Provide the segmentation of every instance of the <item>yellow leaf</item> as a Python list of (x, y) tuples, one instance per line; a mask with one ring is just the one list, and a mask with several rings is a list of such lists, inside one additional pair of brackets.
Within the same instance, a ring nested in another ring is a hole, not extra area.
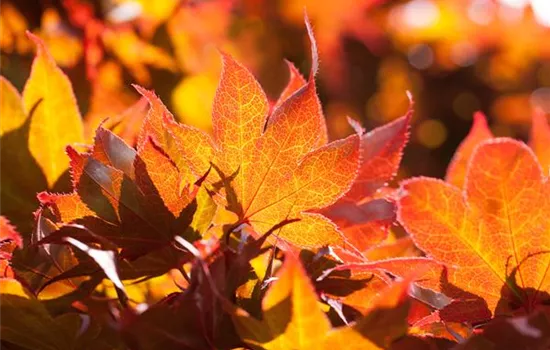
[(84, 142), (82, 121), (69, 79), (57, 66), (41, 39), (32, 34), (28, 33), (29, 37), (34, 41), (37, 47), (37, 54), (32, 66), (31, 74), (25, 86), (23, 93), (23, 105), (25, 111), (31, 118), (29, 137), (29, 150), (43, 171), (50, 189), (69, 166), (69, 160), (65, 153), (65, 147), (69, 144)]

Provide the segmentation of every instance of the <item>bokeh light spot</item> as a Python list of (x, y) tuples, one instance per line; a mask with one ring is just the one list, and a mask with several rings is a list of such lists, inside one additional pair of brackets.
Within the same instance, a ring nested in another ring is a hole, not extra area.
[(422, 44), (413, 46), (408, 53), (408, 60), (412, 66), (418, 69), (426, 69), (430, 67), (433, 63), (434, 59), (434, 54), (432, 49), (428, 45)]
[(446, 127), (440, 120), (434, 119), (428, 119), (421, 122), (417, 129), (417, 138), (420, 144), (421, 144), (427, 148), (434, 149), (440, 147), (447, 138), (448, 133)]

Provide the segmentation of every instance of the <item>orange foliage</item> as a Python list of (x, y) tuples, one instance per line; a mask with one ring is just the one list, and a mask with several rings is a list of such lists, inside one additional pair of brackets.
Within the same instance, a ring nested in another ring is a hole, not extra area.
[[(396, 116), (408, 96), (410, 108), (403, 116), (367, 132), (354, 118), (347, 118), (354, 134), (331, 142), (315, 79), (319, 64), (317, 42), (306, 16), (306, 29), (311, 45), (311, 68), (307, 80), (293, 63), (279, 59), (290, 75), (275, 93), (260, 83), (262, 76), (238, 61), (237, 39), (227, 34), (234, 29), (236, 12), (242, 11), (242, 23), (256, 23), (266, 10), (250, 2), (215, 1), (206, 3), (130, 1), (115, 1), (100, 14), (91, 1), (63, 0), (67, 18), (52, 5), (43, 9), (39, 28), (32, 28), (16, 6), (2, 3), (1, 49), (11, 57), (37, 49), (22, 95), (8, 79), (0, 76), (1, 154), (0, 277), (3, 346), (27, 349), (119, 348), (203, 349), (208, 348), (298, 349), (474, 348), (522, 346), (545, 348), (549, 342), (550, 190), (550, 127), (543, 110), (535, 110), (528, 144), (507, 137), (494, 137), (482, 112), (474, 113), (472, 128), (455, 152), (443, 180), (426, 177), (404, 179), (394, 186), (412, 123), (421, 144), (434, 148), (444, 143), (448, 131), (440, 120), (430, 118), (414, 126), (411, 93), (395, 98), (394, 87), (417, 86), (397, 57), (379, 77), (382, 88), (373, 98), (372, 110), (388, 108), (382, 116)], [(457, 20), (455, 2), (428, 1), (423, 4), (441, 15), (430, 25), (410, 31), (407, 14), (417, 1), (389, 5), (380, 0), (338, 3), (308, 2), (328, 65), (340, 63), (344, 36), (357, 37), (373, 49), (381, 48), (385, 33), (365, 30), (386, 22), (398, 51), (427, 38), (435, 43), (436, 60), (447, 70), (456, 68), (447, 57), (449, 45), (472, 34), (473, 28)], [(516, 25), (529, 29), (512, 45), (494, 34), (515, 30), (495, 21), (490, 32), (475, 38), (476, 48), (501, 47), (510, 64), (525, 68), (517, 55), (544, 56), (547, 51), (530, 52), (523, 47), (540, 41), (545, 32), (526, 17)], [(156, 68), (175, 78), (167, 105), (150, 86), (156, 78)], [(83, 89), (58, 67), (79, 68), (87, 75), (88, 98), (78, 106)], [(498, 62), (489, 62), (490, 80), (504, 90), (513, 75), (502, 78)], [(164, 27), (175, 56), (154, 40)], [(286, 1), (285, 15), (294, 18), (299, 1)], [(337, 68), (333, 87), (327, 93), (333, 95), (344, 77)], [(258, 37), (269, 37), (272, 27), (257, 26)], [(125, 84), (126, 75), (145, 86)], [(395, 18), (403, 18), (403, 27), (394, 25)], [(248, 58), (258, 68), (257, 57)], [(225, 51), (209, 50), (212, 44)]]

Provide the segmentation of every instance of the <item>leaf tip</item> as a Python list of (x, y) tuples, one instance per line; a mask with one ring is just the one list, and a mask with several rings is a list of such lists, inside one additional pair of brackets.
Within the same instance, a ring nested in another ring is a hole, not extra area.
[(348, 124), (352, 127), (356, 134), (357, 134), (360, 136), (364, 134), (365, 132), (365, 130), (358, 121), (348, 116), (345, 118), (347, 118)]
[(315, 76), (318, 71), (319, 67), (319, 59), (318, 48), (313, 29), (305, 7), (304, 8), (304, 20), (310, 42), (311, 50), (312, 61), (311, 66), (311, 70), (309, 80), (313, 81)]
[(35, 34), (28, 30), (26, 30), (25, 33), (27, 37), (31, 40), (38, 46), (44, 45), (44, 43), (42, 39)]
[(479, 127), (488, 128), (487, 118), (484, 113), (480, 111), (476, 111), (473, 116), (473, 124), (472, 128)]

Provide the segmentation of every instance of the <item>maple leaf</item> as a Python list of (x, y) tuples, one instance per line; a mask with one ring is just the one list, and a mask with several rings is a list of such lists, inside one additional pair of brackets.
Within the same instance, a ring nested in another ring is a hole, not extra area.
[[(134, 225), (127, 228), (139, 236), (139, 232), (143, 233), (144, 229), (151, 230), (149, 236), (159, 233), (165, 235), (169, 216), (179, 215), (181, 211), (189, 202), (184, 193), (180, 196), (177, 170), (161, 149), (157, 148), (150, 138), (139, 154), (106, 129), (98, 128), (94, 148), (90, 154), (81, 154), (68, 147), (68, 153), (71, 158), (73, 181), (76, 193), (65, 195), (50, 195), (45, 193), (39, 196), (42, 203), (54, 206), (56, 212), (65, 223), (89, 216), (97, 216), (107, 223), (118, 224), (124, 222)], [(174, 213), (169, 211), (159, 190), (172, 201)], [(156, 169), (166, 173), (152, 173), (157, 175), (154, 181), (149, 171), (156, 161)], [(131, 241), (131, 237), (122, 235), (121, 240), (127, 239)], [(147, 244), (153, 244), (161, 240), (152, 240)], [(142, 199), (135, 204), (136, 197)], [(168, 185), (167, 189), (161, 185)]]
[[(276, 101), (272, 102), (271, 110), (270, 113), (281, 106), (284, 102), (309, 83), (306, 80), (292, 62), (285, 60), (289, 71), (289, 79), (285, 87)], [(328, 143), (328, 131), (326, 123), (326, 119), (323, 115), (320, 119), (320, 130), (322, 130), (317, 144), (319, 147)], [(315, 38), (312, 35), (311, 39), (312, 51), (312, 57), (313, 63), (318, 60), (316, 51), (317, 51)], [(318, 63), (314, 63), (309, 75), (316, 75), (314, 70), (318, 70)], [(321, 109), (320, 113), (322, 113)]]
[(237, 331), (245, 343), (255, 349), (320, 348), (338, 348), (379, 349), (387, 347), (392, 341), (405, 333), (406, 329), (405, 319), (408, 307), (404, 301), (408, 288), (408, 281), (399, 282), (385, 289), (385, 299), (378, 298), (365, 316), (347, 326), (332, 329), (330, 321), (320, 307), (320, 302), (310, 281), (299, 261), (287, 254), (284, 263), (278, 273), (276, 280), (272, 283), (262, 301), (263, 317), (261, 321), (254, 318), (241, 308), (225, 305), (230, 311)]
[[(494, 222), (499, 218), (504, 221), (502, 210), (507, 207), (510, 224), (530, 218), (539, 231), (544, 233), (545, 221), (536, 216), (536, 208), (529, 205), (521, 213), (517, 206), (530, 200), (524, 198), (534, 187), (539, 186), (544, 194), (546, 179), (532, 151), (525, 146), (510, 139), (495, 139), (489, 129), (484, 115), (479, 112), (474, 115), (474, 121), (471, 131), (459, 147), (447, 171), (447, 183), (434, 179), (420, 178), (404, 181), (401, 190), (403, 194), (399, 202), (401, 215), (400, 220), (417, 246), (434, 259), (416, 258), (391, 259), (360, 264), (346, 264), (339, 266), (336, 270), (350, 270), (356, 275), (364, 269), (371, 271), (374, 266), (393, 275), (402, 276), (423, 267), (425, 272), (417, 282), (420, 286), (443, 293), (453, 298), (453, 302), (441, 310), (439, 315), (443, 320), (476, 321), (484, 320), (496, 314), (509, 314), (521, 308), (529, 312), (544, 300), (545, 291), (533, 292), (530, 287), (516, 281), (520, 270), (528, 271), (530, 264), (538, 264), (529, 260), (537, 260), (544, 265), (544, 248), (537, 254), (528, 252), (530, 241), (521, 239), (523, 250), (520, 254), (504, 243), (527, 232), (530, 226), (499, 226)], [(546, 136), (545, 130), (548, 126), (541, 114), (535, 114), (530, 145), (543, 143)], [(484, 274), (473, 272), (475, 260), (492, 268), (497, 265), (501, 270), (489, 271), (478, 266)], [(532, 170), (523, 183), (516, 178), (515, 172), (527, 171)], [(492, 283), (487, 279), (477, 285), (467, 281), (485, 278), (487, 273), (492, 279)], [(503, 193), (519, 193), (510, 200), (503, 200)], [(538, 159), (544, 159), (544, 153), (539, 146)], [(495, 251), (489, 247), (497, 244), (502, 251)], [(491, 156), (483, 155), (489, 149), (493, 149)], [(544, 208), (545, 202), (539, 198), (539, 205)], [(481, 244), (482, 239), (492, 244)], [(532, 198), (532, 204), (536, 203), (536, 198)], [(505, 287), (498, 279), (506, 282)], [(533, 301), (533, 294), (539, 299)], [(433, 327), (425, 320), (427, 327)]]
[(439, 262), (443, 263), (448, 267), (441, 275), (438, 290), (455, 300), (446, 310), (445, 316), (459, 320), (480, 321), (493, 316), (508, 315), (514, 312), (532, 312), (548, 299), (548, 284), (546, 273), (549, 262), (547, 237), (549, 223), (546, 217), (548, 189), (547, 181), (533, 152), (524, 144), (511, 139), (497, 138), (484, 141), (474, 151), (469, 163), (463, 189), (436, 179), (418, 178), (405, 181), (401, 186), (402, 196), (399, 201), (398, 219), (410, 234), (418, 247)]
[[(196, 154), (195, 148), (198, 143), (202, 154), (213, 154), (212, 161), (224, 185), (227, 208), (238, 215), (239, 223), (250, 223), (260, 235), (274, 225), (288, 218), (299, 218), (301, 221), (285, 227), (278, 233), (278, 237), (299, 247), (314, 247), (343, 244), (343, 239), (333, 222), (321, 215), (307, 211), (331, 205), (348, 190), (356, 175), (359, 156), (359, 135), (318, 147), (326, 138), (326, 131), (313, 77), (317, 69), (317, 52), (311, 29), (307, 23), (311, 37), (313, 57), (313, 66), (309, 81), (270, 113), (267, 99), (259, 84), (250, 72), (226, 54), (222, 54), (224, 66), (213, 108), (213, 140), (208, 140), (191, 128), (175, 123), (172, 118), (164, 118), (164, 122), (184, 157), (188, 157), (192, 169), (197, 173), (206, 166), (206, 158)], [(169, 115), (160, 110), (158, 114)]]
[[(214, 147), (210, 138), (206, 133), (196, 128), (176, 123), (173, 116), (159, 98), (152, 92), (134, 84), (137, 91), (149, 101), (150, 109), (144, 121), (137, 141), (138, 147), (143, 144), (148, 134), (154, 136), (157, 141), (168, 154), (176, 163), (181, 171), (189, 170), (187, 176), (198, 178), (208, 171), (211, 166), (211, 162), (214, 152)], [(179, 146), (179, 142), (186, 142), (189, 147), (185, 148)]]
[(301, 88), (307, 84), (306, 80), (292, 62), (285, 60), (289, 71), (289, 79), (285, 87), (273, 105), (273, 109), (279, 108), (281, 104), (290, 97)]

